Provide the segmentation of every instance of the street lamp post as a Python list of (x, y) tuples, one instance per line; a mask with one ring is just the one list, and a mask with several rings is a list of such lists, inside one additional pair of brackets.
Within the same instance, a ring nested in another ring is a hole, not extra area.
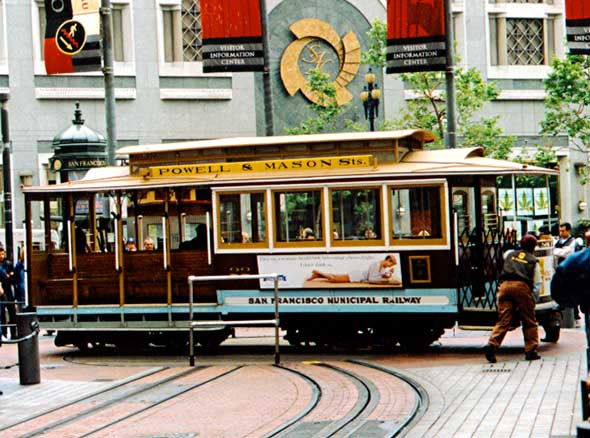
[(365, 85), (360, 95), (361, 100), (363, 103), (365, 118), (369, 120), (370, 132), (375, 130), (374, 120), (378, 116), (378, 111), (381, 94), (381, 91), (375, 81), (376, 77), (371, 68), (369, 68), (368, 72), (365, 76)]

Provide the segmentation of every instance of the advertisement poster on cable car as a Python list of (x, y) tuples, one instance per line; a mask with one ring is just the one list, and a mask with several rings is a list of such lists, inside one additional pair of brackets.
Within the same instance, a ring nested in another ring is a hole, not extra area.
[[(279, 287), (283, 289), (294, 288), (372, 288), (402, 288), (402, 277), (399, 253), (360, 253), (358, 254), (275, 255), (258, 255), (258, 266), (259, 272), (280, 274)], [(260, 280), (260, 288), (270, 289), (274, 287), (273, 280)]]
[(516, 206), (514, 195), (514, 191), (511, 187), (510, 189), (499, 189), (499, 206), (502, 212), (502, 216), (514, 216), (515, 212), (515, 204)]
[[(553, 262), (553, 257), (550, 251), (537, 251), (544, 254), (540, 256), (536, 253), (541, 271), (542, 282), (541, 283), (541, 289), (539, 293), (539, 297), (550, 296), (550, 285), (552, 277), (554, 273)], [(545, 255), (545, 252), (549, 252), (549, 255)]]
[(533, 188), (534, 194), (534, 209), (535, 215), (549, 215), (550, 200), (549, 189), (546, 187), (542, 187), (540, 188)]

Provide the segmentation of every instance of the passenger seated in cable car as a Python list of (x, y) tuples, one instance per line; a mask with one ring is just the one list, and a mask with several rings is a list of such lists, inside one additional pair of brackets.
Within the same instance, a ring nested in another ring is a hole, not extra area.
[(300, 233), (300, 239), (303, 240), (315, 240), (315, 236), (314, 232), (312, 228), (306, 227)]
[(129, 237), (126, 242), (125, 245), (125, 251), (128, 252), (135, 252), (137, 251), (137, 247), (135, 241), (136, 240), (132, 237)]
[(153, 239), (150, 237), (145, 238), (143, 244), (143, 249), (147, 251), (153, 251), (155, 248)]
[(244, 231), (241, 234), (241, 243), (245, 244), (250, 243), (252, 243), (252, 241), (248, 233)]
[(367, 227), (364, 233), (365, 240), (366, 239), (375, 239), (377, 238), (377, 234), (374, 231), (372, 227)]
[(197, 235), (193, 239), (183, 242), (179, 245), (179, 249), (205, 249), (207, 246), (207, 226), (202, 223), (198, 223), (195, 229)]

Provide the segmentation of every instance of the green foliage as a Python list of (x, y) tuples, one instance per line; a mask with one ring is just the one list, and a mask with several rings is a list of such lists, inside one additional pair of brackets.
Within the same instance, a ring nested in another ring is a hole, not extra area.
[(368, 50), (364, 51), (361, 56), (361, 63), (367, 65), (372, 65), (380, 69), (386, 66), (387, 35), (387, 23), (377, 19), (372, 22), (371, 28), (367, 33), (369, 42), (368, 45)]
[(305, 120), (297, 127), (284, 129), (288, 135), (312, 134), (326, 132), (335, 132), (337, 128), (337, 124), (338, 116), (345, 110), (344, 106), (339, 106), (336, 97), (337, 90), (328, 73), (323, 72), (322, 68), (315, 68), (308, 71), (308, 84), (311, 90), (318, 98), (318, 103), (312, 103), (311, 106), (316, 115)]
[(552, 64), (552, 70), (545, 82), (546, 98), (546, 116), (541, 125), (543, 133), (556, 135), (562, 133), (567, 133), (576, 144), (580, 150), (587, 152), (590, 141), (590, 117), (586, 112), (586, 108), (590, 103), (590, 60), (585, 56), (576, 56), (568, 55), (562, 60), (554, 58)]
[[(498, 117), (475, 119), (477, 111), (481, 110), (486, 102), (496, 99), (500, 92), (495, 83), (487, 83), (476, 68), (456, 68), (455, 73), (457, 135), (464, 137), (465, 146), (482, 145), (490, 156), (498, 158), (506, 158), (515, 140), (511, 137), (501, 137), (502, 129), (497, 126)], [(406, 108), (400, 109), (397, 117), (384, 123), (382, 129), (424, 128), (436, 133), (438, 140), (429, 147), (436, 148), (443, 148), (447, 114), (446, 105), (445, 76), (444, 72), (420, 72), (409, 74), (401, 74), (401, 79), (405, 82), (406, 88), (415, 91), (415, 98), (408, 101)], [(385, 66), (386, 40), (386, 24), (376, 19), (367, 35), (370, 41), (369, 50), (362, 56), (362, 62), (380, 67)]]
[(511, 153), (514, 143), (514, 138), (511, 136), (502, 136), (502, 129), (495, 125), (500, 117), (486, 118), (482, 117), (478, 123), (467, 124), (462, 130), (463, 142), (464, 146), (483, 146), (488, 156), (498, 159), (508, 159)]
[(580, 171), (582, 185), (586, 185), (590, 180), (590, 151), (589, 147), (590, 141), (590, 117), (587, 108), (590, 103), (590, 59), (586, 56), (568, 55), (562, 60), (554, 58), (552, 62), (552, 70), (545, 82), (545, 89), (547, 96), (545, 100), (546, 108), (545, 119), (541, 122), (542, 133), (552, 135), (567, 134), (575, 149), (586, 154), (586, 165)]
[(540, 166), (548, 167), (558, 161), (558, 158), (554, 149), (551, 145), (537, 145), (537, 151), (534, 157), (534, 163)]

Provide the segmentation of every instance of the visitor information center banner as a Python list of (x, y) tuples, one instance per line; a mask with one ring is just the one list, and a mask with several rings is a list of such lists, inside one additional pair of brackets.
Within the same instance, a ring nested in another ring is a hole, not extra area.
[(386, 73), (399, 73), (425, 71), (438, 71), (446, 69), (445, 16), (444, 0), (387, 0), (387, 50)]
[(204, 72), (231, 72), (262, 71), (264, 66), (263, 40), (260, 7), (259, 0), (200, 0), (203, 42), (202, 55)]
[(576, 55), (586, 55), (590, 54), (590, 0), (566, 0), (566, 23), (567, 43), (570, 53)]

